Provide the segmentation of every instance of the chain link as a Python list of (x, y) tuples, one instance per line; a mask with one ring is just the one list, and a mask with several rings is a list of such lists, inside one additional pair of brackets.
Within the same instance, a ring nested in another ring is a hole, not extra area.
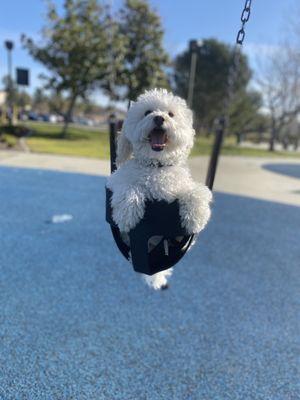
[(250, 18), (251, 8), (251, 0), (246, 0), (241, 16), (242, 25), (238, 32), (235, 45), (233, 51), (233, 61), (230, 65), (228, 73), (226, 91), (223, 106), (223, 115), (218, 119), (216, 129), (216, 135), (211, 157), (206, 178), (206, 184), (212, 191), (217, 165), (218, 159), (224, 135), (225, 135), (229, 124), (229, 108), (234, 96), (234, 87), (240, 72), (241, 54), (241, 49), (245, 36), (245, 25)]
[[(245, 25), (248, 21), (250, 17), (251, 11), (251, 6), (252, 0), (246, 0), (244, 7), (242, 11), (241, 18), (242, 25), (238, 32), (236, 39), (236, 43), (233, 52), (233, 61), (229, 69), (227, 83), (227, 94), (224, 101), (224, 108), (223, 119), (228, 120), (229, 106), (233, 100), (234, 94), (234, 86), (237, 80), (238, 74), (240, 73), (241, 53), (241, 49), (245, 36)], [(226, 121), (226, 125), (228, 126), (228, 121)]]
[(244, 8), (241, 15), (241, 20), (242, 24), (240, 29), (238, 32), (236, 39), (236, 44), (241, 45), (242, 45), (245, 37), (245, 25), (248, 21), (250, 17), (251, 11), (251, 4), (252, 0), (246, 0), (245, 3)]

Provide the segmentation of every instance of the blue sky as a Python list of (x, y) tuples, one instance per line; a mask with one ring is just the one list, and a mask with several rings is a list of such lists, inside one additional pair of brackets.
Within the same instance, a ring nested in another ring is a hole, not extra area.
[[(165, 32), (165, 48), (173, 55), (183, 50), (190, 38), (200, 38), (214, 37), (233, 44), (240, 22), (240, 16), (245, 0), (149, 0), (153, 7), (158, 11), (161, 16)], [(46, 14), (46, 0), (29, 0), (25, 1), (7, 0), (1, 4), (0, 25), (0, 80), (7, 72), (6, 53), (3, 44), (4, 39), (13, 39), (16, 45), (13, 55), (13, 61), (14, 67), (23, 67), (30, 68), (31, 74), (31, 82), (30, 93), (37, 86), (41, 85), (37, 75), (44, 71), (42, 66), (32, 60), (20, 45), (20, 37), (23, 32), (34, 38), (38, 38)], [(295, 8), (296, 0), (253, 0), (252, 13), (251, 18), (247, 26), (247, 30), (244, 49), (249, 56), (251, 64), (255, 69), (256, 57), (267, 57), (271, 50), (277, 46), (285, 33), (289, 11)], [(122, 2), (121, 0), (113, 0), (113, 6), (115, 11)], [(63, 0), (55, 0), (56, 5), (62, 6)], [(98, 96), (99, 100), (103, 98)]]

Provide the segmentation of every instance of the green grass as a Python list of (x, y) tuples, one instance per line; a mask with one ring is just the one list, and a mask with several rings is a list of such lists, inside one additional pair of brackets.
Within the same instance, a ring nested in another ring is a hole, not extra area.
[[(221, 154), (224, 155), (235, 156), (258, 157), (283, 157), (300, 158), (300, 152), (278, 151), (269, 152), (268, 150), (253, 148), (241, 147), (236, 144), (236, 140), (234, 136), (230, 136), (225, 138), (222, 148)], [(212, 146), (214, 138), (212, 137), (209, 138), (205, 137), (196, 137), (193, 149), (191, 155), (194, 156), (203, 155), (207, 155), (211, 153)]]
[[(33, 134), (27, 138), (27, 144), (31, 151), (35, 152), (96, 158), (105, 159), (109, 159), (109, 139), (107, 131), (102, 132), (95, 129), (85, 128), (81, 128), (70, 126), (66, 138), (61, 139), (61, 126), (45, 123), (36, 123), (28, 122), (25, 125), (32, 130)], [(222, 150), (223, 155), (258, 157), (300, 157), (300, 153), (283, 151), (278, 151), (271, 153), (266, 150), (251, 148), (240, 147), (236, 145), (234, 137), (227, 137), (224, 143)], [(214, 137), (205, 137), (201, 136), (196, 138), (194, 147), (192, 151), (192, 156), (205, 155), (209, 155), (211, 150)], [(12, 136), (6, 134), (6, 138), (12, 142), (15, 140)]]
[(27, 123), (26, 125), (33, 131), (33, 135), (27, 139), (27, 143), (31, 151), (35, 152), (77, 156), (86, 157), (99, 158), (104, 159), (109, 157), (109, 143), (108, 132), (100, 132), (100, 131), (70, 126), (66, 138), (61, 139), (61, 126), (44, 123)]
[(16, 146), (17, 142), (17, 138), (9, 134), (5, 133), (4, 132), (3, 136), (2, 136), (7, 145), (12, 148), (15, 146)]

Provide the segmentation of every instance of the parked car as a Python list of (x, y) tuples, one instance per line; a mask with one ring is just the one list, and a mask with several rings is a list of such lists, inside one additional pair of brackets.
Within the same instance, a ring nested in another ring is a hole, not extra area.
[(58, 121), (58, 116), (57, 116), (54, 114), (50, 114), (49, 117), (49, 122), (52, 123), (57, 123)]
[(79, 124), (89, 126), (94, 126), (94, 124), (93, 120), (86, 118), (82, 117), (84, 118), (80, 118), (78, 121)]
[(28, 119), (32, 121), (37, 121), (40, 119), (38, 119), (39, 117), (37, 113), (33, 112), (29, 112), (28, 115)]
[(18, 116), (18, 119), (21, 121), (27, 121), (29, 118), (27, 113), (25, 112), (20, 112)]

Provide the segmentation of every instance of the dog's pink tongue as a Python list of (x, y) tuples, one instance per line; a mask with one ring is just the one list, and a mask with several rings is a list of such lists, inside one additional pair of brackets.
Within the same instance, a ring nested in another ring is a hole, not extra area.
[(150, 142), (151, 148), (155, 151), (159, 151), (163, 150), (167, 141), (167, 136), (165, 132), (159, 131), (152, 131), (150, 134)]

